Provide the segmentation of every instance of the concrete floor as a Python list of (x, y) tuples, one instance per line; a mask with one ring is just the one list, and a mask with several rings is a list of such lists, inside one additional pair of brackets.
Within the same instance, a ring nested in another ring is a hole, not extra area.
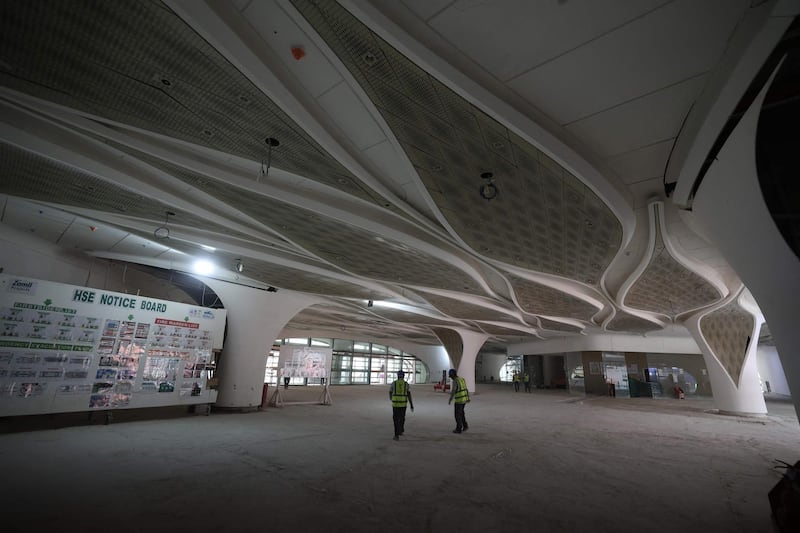
[[(762, 419), (715, 415), (711, 400), (575, 398), (562, 391), (513, 392), (508, 386), (480, 385), (466, 411), (470, 431), (453, 435), (454, 420), (445, 394), (433, 392), (431, 384), (412, 387), (417, 412), (408, 412), (405, 436), (394, 442), (387, 387), (332, 387), (332, 406), (294, 405), (249, 413), (220, 413), (123, 422), (123, 412), (108, 426), (97, 420), (91, 425), (64, 427), (64, 417), (0, 420), (2, 531), (203, 532), (207, 531), (410, 532), (471, 531), (602, 532), (611, 531), (773, 532), (767, 493), (781, 477), (772, 460), (800, 460), (800, 428), (791, 403), (769, 402), (770, 414)], [(317, 399), (320, 388), (290, 388), (285, 401)]]

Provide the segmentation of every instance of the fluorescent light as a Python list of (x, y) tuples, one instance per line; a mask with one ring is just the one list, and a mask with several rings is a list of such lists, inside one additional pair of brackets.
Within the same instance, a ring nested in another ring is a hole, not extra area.
[(217, 249), (216, 248), (211, 246), (203, 245), (201, 245), (201, 248), (206, 251), (213, 252)]
[(215, 269), (215, 265), (209, 261), (205, 260), (197, 260), (193, 266), (194, 270), (197, 274), (204, 275), (209, 275), (213, 273)]

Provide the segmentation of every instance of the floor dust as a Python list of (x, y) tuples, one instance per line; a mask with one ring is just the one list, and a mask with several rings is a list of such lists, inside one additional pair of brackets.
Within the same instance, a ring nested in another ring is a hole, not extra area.
[[(51, 416), (52, 429), (20, 428), (21, 420), (0, 420), (0, 461), (2, 468), (3, 531), (186, 531), (421, 532), (518, 530), (539, 532), (590, 531), (773, 532), (767, 494), (780, 478), (774, 459), (795, 463), (800, 457), (800, 428), (791, 403), (769, 402), (770, 415), (756, 418), (716, 415), (712, 400), (578, 398), (563, 391), (537, 390), (529, 394), (499, 385), (480, 385), (466, 409), (469, 431), (454, 435), (453, 407), (430, 384), (412, 387), (416, 410), (407, 414), (405, 435), (394, 442), (388, 387), (355, 386), (331, 387), (333, 405), (289, 405), (248, 413), (223, 413), (138, 420), (59, 427)], [(285, 402), (312, 401), (320, 396), (320, 388), (291, 387), (284, 395)]]

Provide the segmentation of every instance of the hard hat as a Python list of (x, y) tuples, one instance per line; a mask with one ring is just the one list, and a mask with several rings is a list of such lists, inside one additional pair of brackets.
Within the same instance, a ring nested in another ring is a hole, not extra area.
[(403, 377), (405, 374), (403, 370), (399, 370), (398, 372), (397, 370), (397, 376), (399, 377)]
[(449, 376), (451, 376), (451, 377), (458, 374), (457, 373), (455, 369), (450, 369), (449, 372)]

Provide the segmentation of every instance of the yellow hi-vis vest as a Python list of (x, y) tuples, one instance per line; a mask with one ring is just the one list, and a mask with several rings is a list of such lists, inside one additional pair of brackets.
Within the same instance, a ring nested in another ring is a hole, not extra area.
[(398, 379), (392, 383), (392, 392), (391, 399), (393, 407), (406, 407), (407, 403), (408, 395), (408, 383), (401, 379)]
[(457, 388), (454, 395), (454, 400), (457, 404), (469, 402), (469, 395), (465, 379), (462, 377), (456, 377), (457, 383)]

